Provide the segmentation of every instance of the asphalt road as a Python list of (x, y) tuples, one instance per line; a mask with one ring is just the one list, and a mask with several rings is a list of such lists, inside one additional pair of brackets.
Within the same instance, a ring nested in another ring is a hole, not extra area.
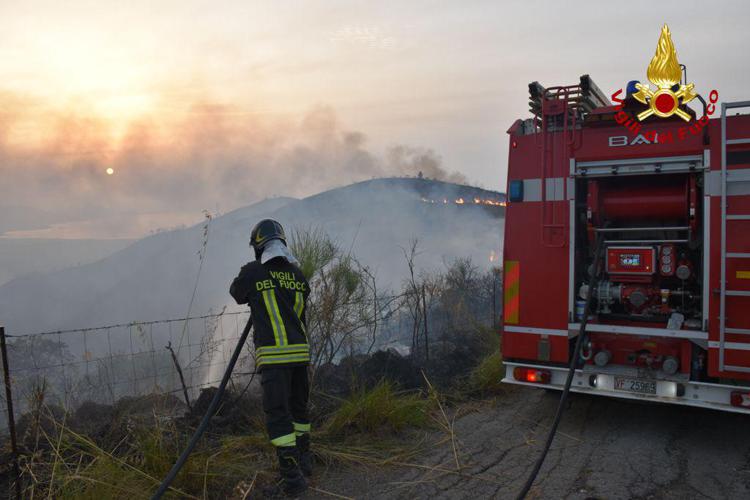
[[(693, 408), (573, 394), (557, 435), (529, 498), (604, 499), (650, 499), (673, 498), (750, 499), (750, 416)], [(419, 465), (392, 467), (387, 469), (358, 467), (344, 471), (338, 470), (321, 471), (314, 484), (321, 489), (354, 498), (451, 499), (515, 498), (541, 450), (560, 395), (533, 388), (511, 386), (507, 393), (455, 420), (453, 441), (446, 432), (435, 432), (430, 438), (431, 448), (415, 461)], [(313, 492), (308, 498), (332, 498)]]

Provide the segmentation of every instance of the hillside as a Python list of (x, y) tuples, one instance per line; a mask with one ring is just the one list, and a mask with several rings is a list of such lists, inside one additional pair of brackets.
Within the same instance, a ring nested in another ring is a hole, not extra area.
[(86, 264), (100, 260), (128, 246), (133, 240), (121, 239), (58, 239), (36, 238), (10, 238), (0, 237), (0, 286), (13, 279), (32, 273), (47, 273), (67, 268)]
[[(375, 270), (384, 285), (399, 283), (405, 269), (402, 250), (412, 238), (418, 238), (421, 251), (418, 264), (422, 267), (436, 267), (456, 257), (470, 257), (481, 266), (490, 266), (490, 256), (496, 259), (500, 251), (504, 208), (477, 202), (473, 200), (504, 200), (503, 194), (449, 183), (414, 178), (371, 180), (328, 191), (300, 200), (285, 198), (270, 199), (218, 217), (210, 222), (207, 247), (192, 313), (198, 314), (232, 304), (227, 292), (229, 283), (242, 265), (252, 258), (247, 243), (252, 224), (265, 217), (277, 218), (293, 234), (294, 228), (317, 227), (325, 230)], [(59, 271), (18, 278), (0, 287), (3, 321), (10, 332), (30, 332), (184, 316), (187, 311), (200, 262), (198, 254), (203, 245), (204, 223), (186, 229), (160, 233), (143, 239), (97, 262)]]

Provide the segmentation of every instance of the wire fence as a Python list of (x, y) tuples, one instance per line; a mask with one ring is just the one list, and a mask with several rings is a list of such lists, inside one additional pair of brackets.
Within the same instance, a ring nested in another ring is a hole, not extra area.
[[(58, 406), (67, 411), (73, 411), (85, 402), (113, 405), (125, 398), (136, 398), (155, 394), (172, 397), (177, 404), (189, 404), (203, 388), (218, 385), (234, 348), (249, 317), (249, 312), (223, 312), (196, 317), (112, 325), (90, 328), (21, 334), (6, 333), (8, 368), (12, 390), (13, 412), (17, 420), (42, 398), (45, 404)], [(255, 369), (253, 343), (247, 343), (233, 373), (232, 383), (239, 384), (250, 377)], [(5, 389), (0, 394), (0, 434), (9, 428)]]

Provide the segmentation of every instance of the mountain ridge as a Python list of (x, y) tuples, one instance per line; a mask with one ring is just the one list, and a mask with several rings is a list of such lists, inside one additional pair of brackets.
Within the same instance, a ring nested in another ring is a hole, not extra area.
[[(463, 196), (491, 197), (497, 203), (504, 199), (503, 193), (426, 179), (408, 178), (387, 178), (359, 182), (300, 199), (288, 198), (270, 198), (219, 216), (209, 222), (205, 258), (192, 314), (201, 314), (233, 305), (227, 293), (228, 284), (243, 264), (252, 259), (248, 243), (250, 229), (260, 218), (273, 217), (283, 223), (291, 236), (297, 228), (317, 227), (324, 230), (376, 271), (386, 285), (398, 283), (404, 269), (402, 249), (413, 238), (419, 239), (422, 252), (418, 263), (424, 267), (436, 267), (453, 258), (471, 256), (482, 265), (491, 251), (500, 253), (503, 207), (496, 205), (458, 205), (455, 201)], [(198, 253), (203, 247), (204, 222), (187, 228), (150, 235), (99, 261), (77, 267), (15, 279), (0, 287), (0, 296), (5, 324), (9, 332), (53, 330), (174, 317), (184, 317), (200, 263)]]

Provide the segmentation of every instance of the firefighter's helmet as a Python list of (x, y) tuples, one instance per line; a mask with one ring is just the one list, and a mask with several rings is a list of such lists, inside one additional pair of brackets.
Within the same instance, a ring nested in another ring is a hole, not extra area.
[(261, 255), (264, 248), (269, 242), (276, 239), (281, 240), (286, 246), (286, 236), (283, 228), (280, 223), (272, 219), (264, 219), (257, 223), (252, 230), (250, 244), (254, 250), (257, 258)]

